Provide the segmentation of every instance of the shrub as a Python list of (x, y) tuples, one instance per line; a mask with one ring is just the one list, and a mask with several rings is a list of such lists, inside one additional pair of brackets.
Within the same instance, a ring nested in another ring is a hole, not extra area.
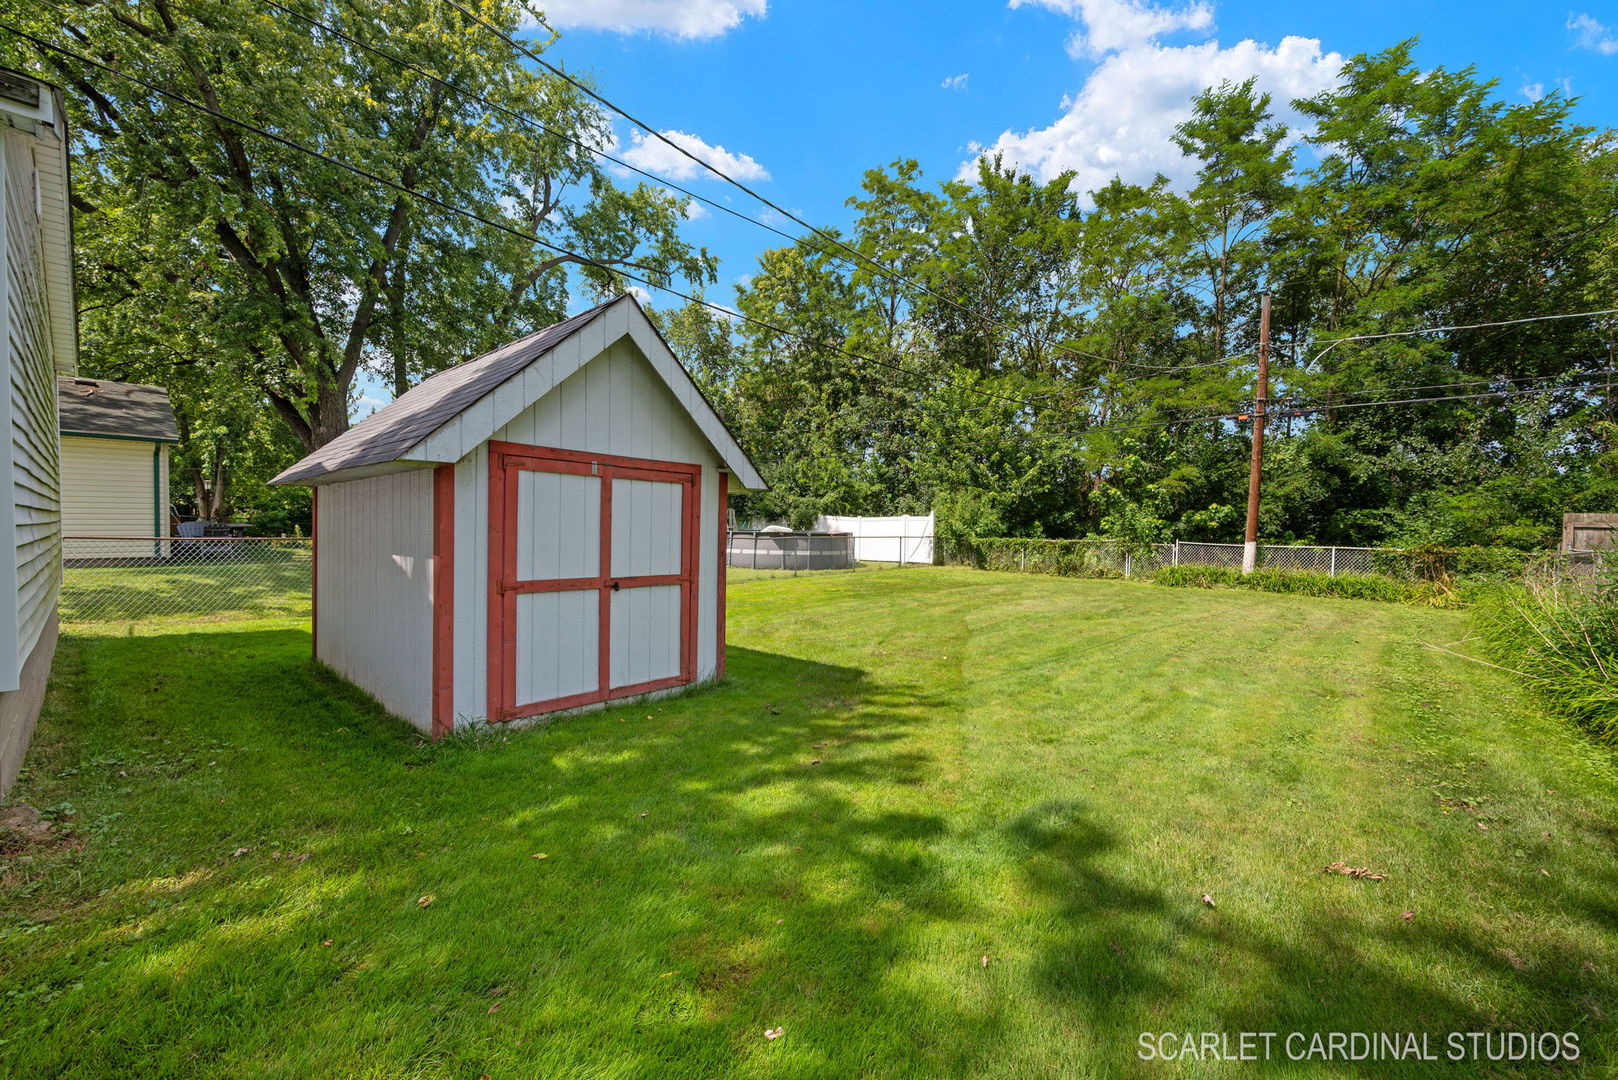
[(1607, 744), (1618, 744), (1618, 604), (1609, 599), (1556, 592), (1520, 590), (1492, 596), (1477, 606), (1475, 619), (1487, 656), (1518, 675), (1555, 710), (1572, 719)]
[(1378, 575), (1339, 574), (1335, 576), (1320, 572), (1261, 568), (1246, 576), (1236, 569), (1182, 565), (1159, 570), (1151, 577), (1155, 583), (1173, 587), (1236, 587), (1276, 593), (1400, 603), (1433, 607), (1458, 607), (1463, 601), (1451, 590), (1433, 581), (1406, 581)]
[(1111, 541), (963, 537), (937, 543), (936, 556), (938, 562), (965, 565), (984, 570), (1036, 573), (1070, 577), (1115, 578), (1123, 576), (1124, 545)]

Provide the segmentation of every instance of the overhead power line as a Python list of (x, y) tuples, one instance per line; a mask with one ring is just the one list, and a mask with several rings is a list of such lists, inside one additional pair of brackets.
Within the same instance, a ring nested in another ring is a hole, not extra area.
[(386, 50), (273, 0), (261, 0), (268, 6), (363, 51), (367, 52), (446, 89), (550, 136), (564, 140), (604, 160), (690, 198), (702, 204), (763, 229), (794, 243), (799, 241), (798, 237), (716, 200), (704, 196), (629, 162), (564, 131), (559, 130), (518, 110), (510, 108), (433, 73)]
[(1316, 363), (1337, 345), (1353, 341), (1375, 340), (1424, 334), (1509, 326), (1555, 320), (1618, 314), (1618, 308), (1593, 311), (1554, 314), (1460, 325), (1439, 326), (1397, 331), (1345, 336), (1334, 340), (1312, 359), (1311, 363)]
[[(826, 242), (835, 245), (892, 282), (907, 286), (960, 311), (973, 319), (1011, 334), (1017, 333), (1016, 329), (973, 310), (955, 299), (936, 292), (924, 283), (899, 273), (832, 234), (810, 223), (699, 156), (532, 50), (515, 38), (455, 0), (443, 0), (444, 3), (587, 96), (706, 171)], [(1059, 344), (1051, 344), (1051, 348), (1068, 354), (1111, 363), (1129, 363)]]
[[(832, 351), (852, 361), (877, 366), (936, 385), (950, 385), (977, 396), (1034, 409), (1032, 402), (917, 372), (896, 363), (857, 353), (835, 344), (817, 340), (723, 306), (567, 248), (539, 236), (384, 177), (141, 78), (48, 41), (2, 21), (0, 27), (39, 47), (132, 83), (176, 103), (252, 133), (410, 197), (620, 277), (666, 293), (769, 332)], [(1488, 399), (1570, 390), (1598, 388), (1602, 383), (1581, 386), (1549, 387), (1451, 396), (1287, 407), (1293, 413), (1331, 411), (1347, 408)], [(1193, 424), (1246, 419), (1247, 413), (1227, 413), (1154, 421), (1084, 427), (1079, 434), (1095, 434), (1148, 429), (1163, 430)], [(1361, 339), (1504, 325), (1618, 313), (1618, 308), (1601, 311), (1559, 314), (1467, 326), (1429, 328), (1376, 335), (1359, 335)], [(1030, 433), (1048, 439), (1072, 429)]]
[(1279, 413), (1330, 412), (1346, 409), (1388, 405), (1429, 404), (1457, 401), (1491, 399), (1560, 392), (1593, 390), (1604, 387), (1602, 382), (1549, 387), (1540, 387), (1432, 397), (1412, 397), (1396, 399), (1311, 405), (1285, 404), (1285, 399), (1276, 399), (1272, 402)]
[[(40, 47), (131, 82), (172, 101), (258, 135), (284, 147), (312, 157), (383, 186), (485, 226), (538, 245), (550, 251), (701, 306), (775, 334), (827, 349), (851, 360), (892, 370), (908, 377), (938, 385), (950, 381), (911, 370), (903, 365), (858, 353), (832, 343), (820, 341), (639, 275), (570, 249), (539, 236), (384, 177), (141, 78), (38, 37), (2, 21), (0, 27)], [(977, 395), (1028, 408), (1036, 408), (1030, 401), (972, 387), (962, 388)]]
[(1442, 389), (1499, 383), (1516, 383), (1535, 382), (1556, 379), (1594, 377), (1605, 377), (1605, 372), (1579, 371), (1537, 376), (1511, 377), (1479, 376), (1461, 381), (1447, 383), (1355, 390), (1337, 391), (1347, 396), (1362, 396), (1376, 394), (1397, 393), (1433, 389)]
[[(267, 6), (363, 51), (367, 52), (448, 90), (552, 137), (561, 139), (595, 156), (737, 219), (748, 223), (795, 244), (804, 243), (805, 239), (737, 210), (733, 207), (702, 195), (664, 177), (634, 165), (625, 160), (568, 133), (554, 128), (520, 111), (497, 103), (487, 97), (434, 74), (389, 51), (287, 6), (275, 0), (262, 0)], [(1173, 373), (1223, 365), (1246, 354), (1238, 353), (1214, 361), (1195, 364), (1164, 366), (1142, 364), (1136, 361), (1113, 358), (1056, 343), (1048, 346), (1061, 352), (1156, 373)], [(858, 267), (858, 263), (848, 256), (818, 248), (822, 253), (850, 267)], [(901, 284), (909, 283), (909, 279), (898, 277), (894, 272), (872, 261), (874, 266)], [(1119, 384), (1157, 377), (1154, 373), (1113, 380)], [(1030, 395), (1029, 401), (1069, 394), (1074, 391), (1065, 390), (1048, 394)], [(952, 300), (928, 293), (975, 317), (979, 317), (969, 309)], [(993, 320), (983, 320), (1009, 333), (1016, 332), (1003, 323)], [(707, 166), (684, 149), (676, 146), (681, 152)], [(828, 235), (805, 225), (820, 236)], [(1029, 340), (1027, 331), (1022, 331), (1025, 343)], [(866, 256), (850, 248), (857, 255), (870, 261)], [(1083, 390), (1101, 389), (1099, 384)], [(524, 50), (529, 57), (535, 54)], [(766, 200), (766, 205), (777, 208)], [(514, 47), (522, 47), (513, 41)]]

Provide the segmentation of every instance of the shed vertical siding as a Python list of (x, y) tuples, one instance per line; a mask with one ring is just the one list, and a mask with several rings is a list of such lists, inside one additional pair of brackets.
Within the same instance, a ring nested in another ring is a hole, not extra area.
[(317, 658), (377, 698), (383, 706), (427, 734), (432, 729), (433, 635), (433, 557), (435, 549), (432, 470), (423, 469), (321, 486), (319, 494), (319, 549), (316, 618)]
[(161, 444), (141, 440), (67, 436), (61, 437), (61, 527), (67, 536), (154, 537), (167, 500)]
[[(720, 460), (690, 415), (628, 337), (606, 346), (603, 333), (599, 354), (494, 434), (495, 440), (701, 466), (695, 600), (697, 616), (696, 667), (699, 682), (717, 675), (718, 579), (713, 559), (701, 556), (718, 548)], [(488, 535), (488, 448), (486, 443), (471, 447), (456, 465), (455, 670), (454, 696), (458, 722), (487, 717)], [(649, 656), (630, 660), (631, 670), (649, 670), (661, 661)], [(582, 528), (577, 520), (561, 520), (552, 527), (572, 531)], [(523, 376), (507, 385), (522, 385)]]

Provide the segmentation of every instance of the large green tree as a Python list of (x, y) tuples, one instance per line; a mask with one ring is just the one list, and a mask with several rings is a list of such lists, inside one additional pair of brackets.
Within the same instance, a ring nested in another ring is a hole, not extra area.
[[(683, 201), (653, 185), (622, 189), (588, 149), (611, 140), (602, 112), (574, 88), (531, 66), (503, 39), (436, 0), (287, 0), (285, 7), (251, 0), (90, 0), (52, 5), (6, 0), (7, 17), (100, 64), (331, 157), (326, 162), (94, 66), (16, 39), (4, 43), (5, 59), (67, 86), (74, 133), (77, 234), (86, 365), (97, 366), (106, 349), (128, 347), (129, 328), (144, 324), (154, 344), (176, 326), (195, 322), (210, 348), (194, 362), (223, 370), (262, 396), (306, 450), (346, 431), (355, 379), (367, 368), (401, 392), (421, 376), (561, 316), (575, 295), (621, 291), (623, 271), (656, 280), (711, 281), (715, 263), (679, 238)], [(490, 0), (478, 6), (480, 17), (515, 35), (533, 16), (515, 0)], [(390, 180), (400, 191), (354, 174), (338, 161)], [(113, 310), (120, 311), (117, 334), (102, 334)]]

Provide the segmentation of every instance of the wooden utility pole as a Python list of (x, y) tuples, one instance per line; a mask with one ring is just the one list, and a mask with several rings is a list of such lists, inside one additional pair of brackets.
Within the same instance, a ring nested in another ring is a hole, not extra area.
[(1256, 568), (1258, 519), (1260, 495), (1266, 408), (1268, 392), (1268, 374), (1271, 300), (1270, 294), (1262, 294), (1257, 355), (1258, 363), (1255, 400), (1252, 416), (1252, 446), (1242, 572), (1249, 575)]

